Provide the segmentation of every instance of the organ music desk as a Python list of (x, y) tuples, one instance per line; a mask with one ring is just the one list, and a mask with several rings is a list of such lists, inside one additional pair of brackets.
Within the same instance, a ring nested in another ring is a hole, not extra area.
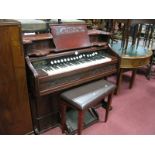
[(24, 47), (25, 51), (26, 59), (29, 88), (33, 121), (34, 128), (36, 133), (39, 133), (49, 128), (57, 126), (60, 122), (59, 117), (59, 94), (63, 91), (72, 87), (75, 87), (91, 81), (103, 78), (113, 74), (117, 72), (118, 68), (118, 57), (116, 53), (108, 46), (108, 40), (111, 33), (95, 30), (87, 30), (86, 24), (60, 24), (58, 25), (50, 25), (51, 33), (38, 34), (34, 35), (23, 36)]

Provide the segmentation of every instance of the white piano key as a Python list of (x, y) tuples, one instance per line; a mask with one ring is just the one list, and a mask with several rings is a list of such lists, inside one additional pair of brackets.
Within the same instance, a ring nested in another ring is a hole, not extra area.
[(71, 64), (66, 64), (65, 63), (66, 67), (56, 66), (59, 68), (53, 68), (53, 66), (51, 70), (47, 70), (47, 72), (45, 69), (41, 69), (49, 75), (54, 75), (67, 72), (72, 71), (74, 70), (83, 68), (93, 66), (99, 64), (100, 64), (111, 61), (111, 58), (105, 57), (103, 58), (90, 61), (82, 62), (77, 64), (69, 63)]

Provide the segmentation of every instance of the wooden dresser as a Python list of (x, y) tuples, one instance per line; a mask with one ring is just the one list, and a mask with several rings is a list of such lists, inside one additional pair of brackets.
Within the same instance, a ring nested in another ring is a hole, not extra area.
[(26, 75), (25, 69), (24, 54), (21, 41), (21, 29), (20, 24), (14, 21), (0, 20), (0, 134), (6, 135), (15, 134), (28, 134), (33, 133), (32, 121), (28, 96), (27, 86)]

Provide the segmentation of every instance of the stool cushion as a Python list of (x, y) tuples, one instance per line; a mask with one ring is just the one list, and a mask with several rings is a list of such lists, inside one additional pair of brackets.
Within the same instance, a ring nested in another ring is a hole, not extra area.
[(72, 105), (81, 110), (82, 110), (88, 107), (98, 100), (102, 100), (104, 96), (108, 95), (110, 93), (114, 90), (116, 86), (113, 84), (107, 81), (103, 80), (99, 80), (81, 86), (76, 88), (71, 89), (62, 93), (61, 96), (61, 98), (71, 105)]
[(21, 24), (23, 33), (24, 32), (34, 32), (47, 31), (47, 26), (46, 22), (42, 20), (30, 19), (18, 19), (18, 20)]
[[(61, 19), (61, 22), (64, 23), (85, 23), (85, 21), (84, 20), (72, 19)], [(57, 24), (58, 23), (58, 19), (52, 19), (47, 22), (50, 24)]]

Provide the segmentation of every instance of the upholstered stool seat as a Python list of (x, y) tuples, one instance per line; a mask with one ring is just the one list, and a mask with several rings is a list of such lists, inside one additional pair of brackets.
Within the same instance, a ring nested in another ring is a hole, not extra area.
[(18, 20), (21, 24), (22, 32), (28, 33), (31, 32), (46, 32), (48, 29), (47, 23), (46, 22), (42, 20), (32, 19), (18, 19)]
[[(61, 23), (85, 23), (85, 21), (84, 20), (72, 19), (61, 19)], [(49, 22), (47, 23), (52, 24), (57, 24), (58, 23), (58, 19), (51, 19), (47, 21)]]
[(106, 122), (108, 117), (109, 107), (111, 103), (112, 97), (112, 95), (114, 91), (116, 86), (113, 84), (107, 81), (103, 80), (99, 80), (80, 86), (66, 91), (61, 94), (62, 103), (61, 104), (61, 118), (62, 132), (65, 132), (66, 113), (66, 107), (69, 106), (77, 110), (78, 112), (78, 134), (81, 134), (83, 126), (83, 120), (84, 112), (90, 108), (94, 107), (97, 103), (101, 102), (107, 95), (108, 97), (107, 105), (106, 109), (105, 122)]

